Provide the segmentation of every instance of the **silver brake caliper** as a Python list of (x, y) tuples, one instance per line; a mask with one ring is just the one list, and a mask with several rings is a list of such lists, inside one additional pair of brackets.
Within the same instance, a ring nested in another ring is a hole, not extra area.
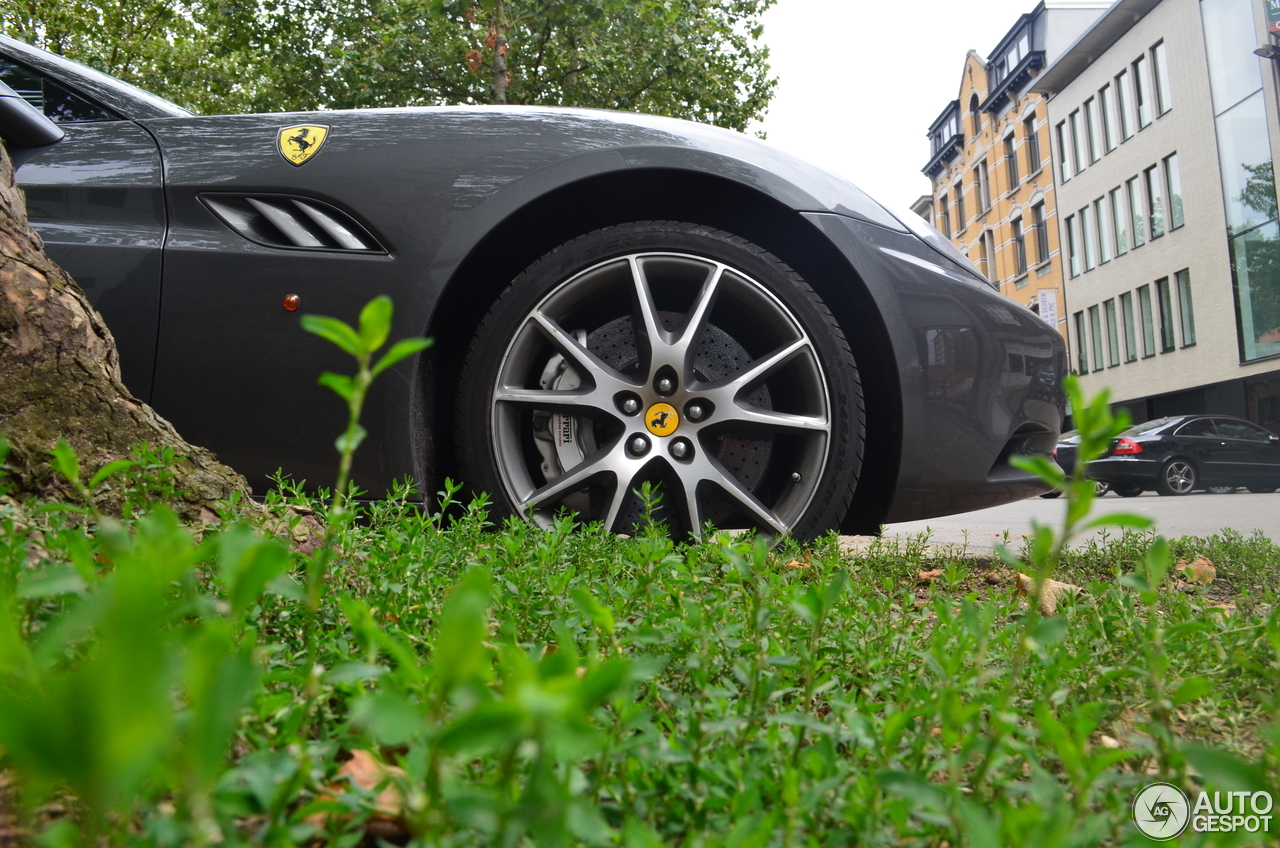
[[(533, 429), (534, 443), (542, 459), (541, 468), (545, 481), (550, 482), (577, 465), (596, 449), (592, 422), (588, 419), (563, 413), (537, 410), (533, 414)], [(581, 375), (559, 353), (549, 359), (539, 379), (541, 389), (553, 391), (571, 391), (582, 385)], [(585, 492), (565, 498), (563, 504), (571, 509), (585, 511), (589, 503)], [(575, 339), (586, 348), (587, 332), (580, 329), (573, 332)]]

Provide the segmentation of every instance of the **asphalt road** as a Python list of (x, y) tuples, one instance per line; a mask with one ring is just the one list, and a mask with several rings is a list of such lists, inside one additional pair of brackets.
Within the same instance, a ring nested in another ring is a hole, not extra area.
[[(1199, 492), (1179, 497), (1163, 497), (1149, 492), (1135, 498), (1121, 498), (1111, 493), (1095, 501), (1094, 515), (1110, 512), (1132, 512), (1154, 519), (1156, 531), (1167, 536), (1210, 536), (1230, 527), (1248, 537), (1259, 530), (1270, 539), (1280, 541), (1280, 492), (1269, 494), (1253, 494), (1241, 489), (1234, 494), (1218, 495)], [(1058, 528), (1064, 518), (1065, 502), (1060, 499), (1043, 499), (1038, 497), (1006, 505), (957, 515), (886, 525), (884, 536), (906, 539), (928, 532), (930, 544), (941, 546), (967, 546), (968, 552), (977, 555), (988, 555), (1007, 533), (1016, 551), (1018, 539), (1030, 533), (1032, 518)], [(850, 545), (863, 546), (870, 542), (869, 537), (846, 537)]]

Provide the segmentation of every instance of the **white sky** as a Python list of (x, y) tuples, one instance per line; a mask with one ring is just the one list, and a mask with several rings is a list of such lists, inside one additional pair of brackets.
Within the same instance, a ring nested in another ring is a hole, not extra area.
[(885, 204), (903, 209), (931, 188), (920, 170), (929, 158), (927, 131), (931, 122), (958, 93), (966, 52), (972, 48), (985, 57), (1022, 14), (1035, 8), (1037, 0), (781, 0), (764, 15), (764, 41), (771, 49), (771, 69), (780, 81), (762, 127), (771, 143), (846, 177)]

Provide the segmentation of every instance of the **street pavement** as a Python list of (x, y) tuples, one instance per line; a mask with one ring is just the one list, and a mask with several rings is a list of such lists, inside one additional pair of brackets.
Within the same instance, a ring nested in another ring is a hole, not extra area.
[[(1151, 492), (1131, 499), (1109, 494), (1095, 501), (1094, 516), (1112, 512), (1129, 512), (1147, 516), (1155, 521), (1155, 531), (1170, 537), (1191, 536), (1212, 536), (1229, 527), (1248, 537), (1259, 531), (1272, 540), (1280, 541), (1280, 492), (1269, 494), (1253, 494), (1241, 489), (1233, 494), (1217, 495), (1199, 492), (1179, 497), (1163, 497)], [(886, 525), (883, 536), (903, 541), (928, 533), (928, 545), (940, 547), (965, 547), (970, 555), (989, 556), (1007, 534), (1012, 550), (1018, 551), (1021, 537), (1031, 534), (1031, 519), (1060, 528), (1064, 517), (1065, 500), (1035, 497), (1019, 502), (957, 515)], [(872, 537), (843, 537), (848, 546), (862, 548), (872, 543)], [(1119, 529), (1111, 528), (1109, 532), (1118, 536)], [(1087, 535), (1078, 539), (1077, 544), (1091, 537)]]

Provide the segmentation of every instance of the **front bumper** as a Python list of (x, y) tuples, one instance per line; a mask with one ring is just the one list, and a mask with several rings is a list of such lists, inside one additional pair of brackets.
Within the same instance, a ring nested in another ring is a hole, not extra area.
[(1066, 403), (1060, 381), (1067, 368), (1065, 345), (1060, 335), (1027, 309), (994, 291), (990, 285), (958, 269), (914, 236), (838, 215), (809, 213), (805, 215), (845, 254), (876, 304), (892, 346), (900, 392), (901, 444), (896, 487), (884, 521), (888, 523), (959, 513), (1024, 499), (1048, 490), (1039, 479), (1008, 464), (1014, 454), (1051, 455), (1057, 443)]

